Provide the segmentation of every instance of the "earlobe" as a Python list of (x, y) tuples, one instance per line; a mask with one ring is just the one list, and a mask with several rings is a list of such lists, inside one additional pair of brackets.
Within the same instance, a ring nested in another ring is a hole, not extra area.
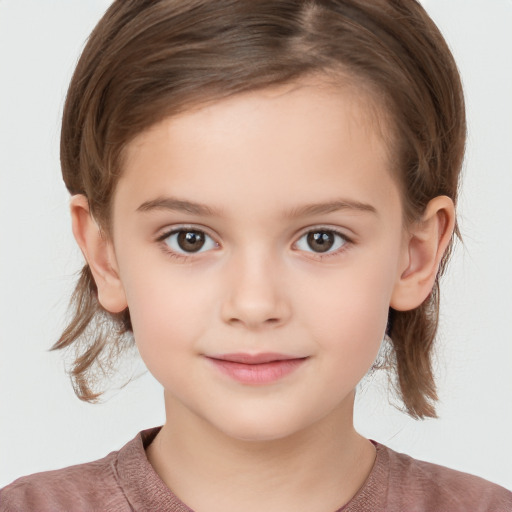
[(112, 313), (118, 313), (127, 308), (127, 302), (123, 286), (120, 279), (112, 243), (103, 233), (90, 212), (88, 200), (83, 194), (71, 196), (70, 206), (73, 234), (92, 272), (98, 291), (98, 299), (103, 308)]
[(398, 273), (390, 304), (393, 309), (400, 311), (406, 311), (418, 307), (431, 293), (438, 271), (441, 260), (449, 244), (455, 224), (455, 208), (452, 200), (446, 196), (438, 196), (430, 201), (421, 220), (410, 227), (408, 239), (404, 245), (403, 264)]

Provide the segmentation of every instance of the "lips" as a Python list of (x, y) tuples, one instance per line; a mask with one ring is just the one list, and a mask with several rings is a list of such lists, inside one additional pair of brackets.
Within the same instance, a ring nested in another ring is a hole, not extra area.
[(215, 367), (222, 373), (243, 384), (269, 384), (283, 378), (293, 372), (305, 363), (308, 358), (276, 353), (261, 353), (257, 354), (237, 353), (208, 356), (207, 358), (211, 363)]
[(277, 361), (281, 361), (297, 359), (302, 359), (295, 356), (291, 356), (277, 353), (262, 353), (258, 354), (238, 353), (231, 354), (224, 354), (216, 356), (211, 356), (213, 359), (224, 360), (224, 361), (240, 363), (252, 365), (267, 363)]

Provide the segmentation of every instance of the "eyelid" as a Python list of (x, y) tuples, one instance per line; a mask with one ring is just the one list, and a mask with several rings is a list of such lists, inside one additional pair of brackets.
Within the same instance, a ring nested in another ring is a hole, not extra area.
[(348, 235), (347, 231), (352, 231), (347, 228), (342, 228), (338, 226), (335, 226), (327, 224), (318, 224), (312, 225), (307, 227), (300, 230), (299, 238), (304, 235), (311, 232), (318, 231), (329, 231), (338, 234), (344, 238), (348, 240), (352, 240), (352, 235)]
[(182, 231), (198, 231), (203, 233), (207, 235), (218, 243), (216, 239), (217, 237), (210, 232), (212, 231), (203, 226), (190, 224), (178, 224), (169, 227), (163, 228), (159, 231), (155, 237), (155, 241), (161, 241), (169, 236), (174, 233)]

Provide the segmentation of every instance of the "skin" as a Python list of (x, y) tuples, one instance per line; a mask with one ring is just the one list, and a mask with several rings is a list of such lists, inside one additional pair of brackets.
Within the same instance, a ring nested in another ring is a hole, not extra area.
[[(72, 197), (73, 230), (96, 279), (100, 303), (113, 313), (129, 307), (137, 346), (148, 369), (163, 386), (168, 420), (147, 451), (148, 459), (165, 483), (191, 508), (198, 511), (266, 510), (327, 511), (341, 507), (356, 493), (370, 473), (375, 457), (375, 447), (354, 430), (352, 418), (355, 386), (372, 365), (384, 336), (389, 306), (402, 310), (416, 308), (430, 293), (441, 257), (453, 230), (454, 212), (451, 200), (441, 196), (431, 201), (421, 222), (404, 227), (400, 192), (391, 170), (389, 148), (381, 136), (383, 124), (372, 118), (367, 99), (345, 88), (307, 80), (235, 96), (165, 120), (135, 138), (126, 149), (123, 172), (113, 198), (112, 238), (101, 237), (83, 196)], [(252, 354), (276, 352), (306, 359), (296, 370), (277, 381), (262, 385), (243, 384), (225, 375), (207, 359), (210, 355), (242, 352)], [(188, 254), (168, 232), (179, 228), (204, 232), (208, 236), (199, 252)], [(170, 197), (206, 204), (216, 214), (193, 213), (163, 207), (161, 199)], [(307, 232), (339, 232), (331, 249), (324, 253), (308, 243)], [(335, 210), (298, 215), (290, 213), (310, 203), (341, 201), (349, 204)]]

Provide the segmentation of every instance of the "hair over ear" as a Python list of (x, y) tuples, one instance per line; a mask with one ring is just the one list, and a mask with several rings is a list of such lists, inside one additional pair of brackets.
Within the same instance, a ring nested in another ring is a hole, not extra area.
[(444, 269), (443, 263), (450, 245), (455, 223), (455, 209), (453, 201), (445, 196), (439, 196), (430, 201), (421, 219), (411, 225), (405, 250), (404, 267), (395, 288), (392, 298), (387, 331), (393, 350), (388, 356), (390, 366), (396, 369), (396, 389), (402, 396), (406, 409), (412, 417), (436, 417), (434, 404), (437, 400), (437, 396), (431, 360), (431, 353), (437, 331), (439, 310), (439, 277)]

